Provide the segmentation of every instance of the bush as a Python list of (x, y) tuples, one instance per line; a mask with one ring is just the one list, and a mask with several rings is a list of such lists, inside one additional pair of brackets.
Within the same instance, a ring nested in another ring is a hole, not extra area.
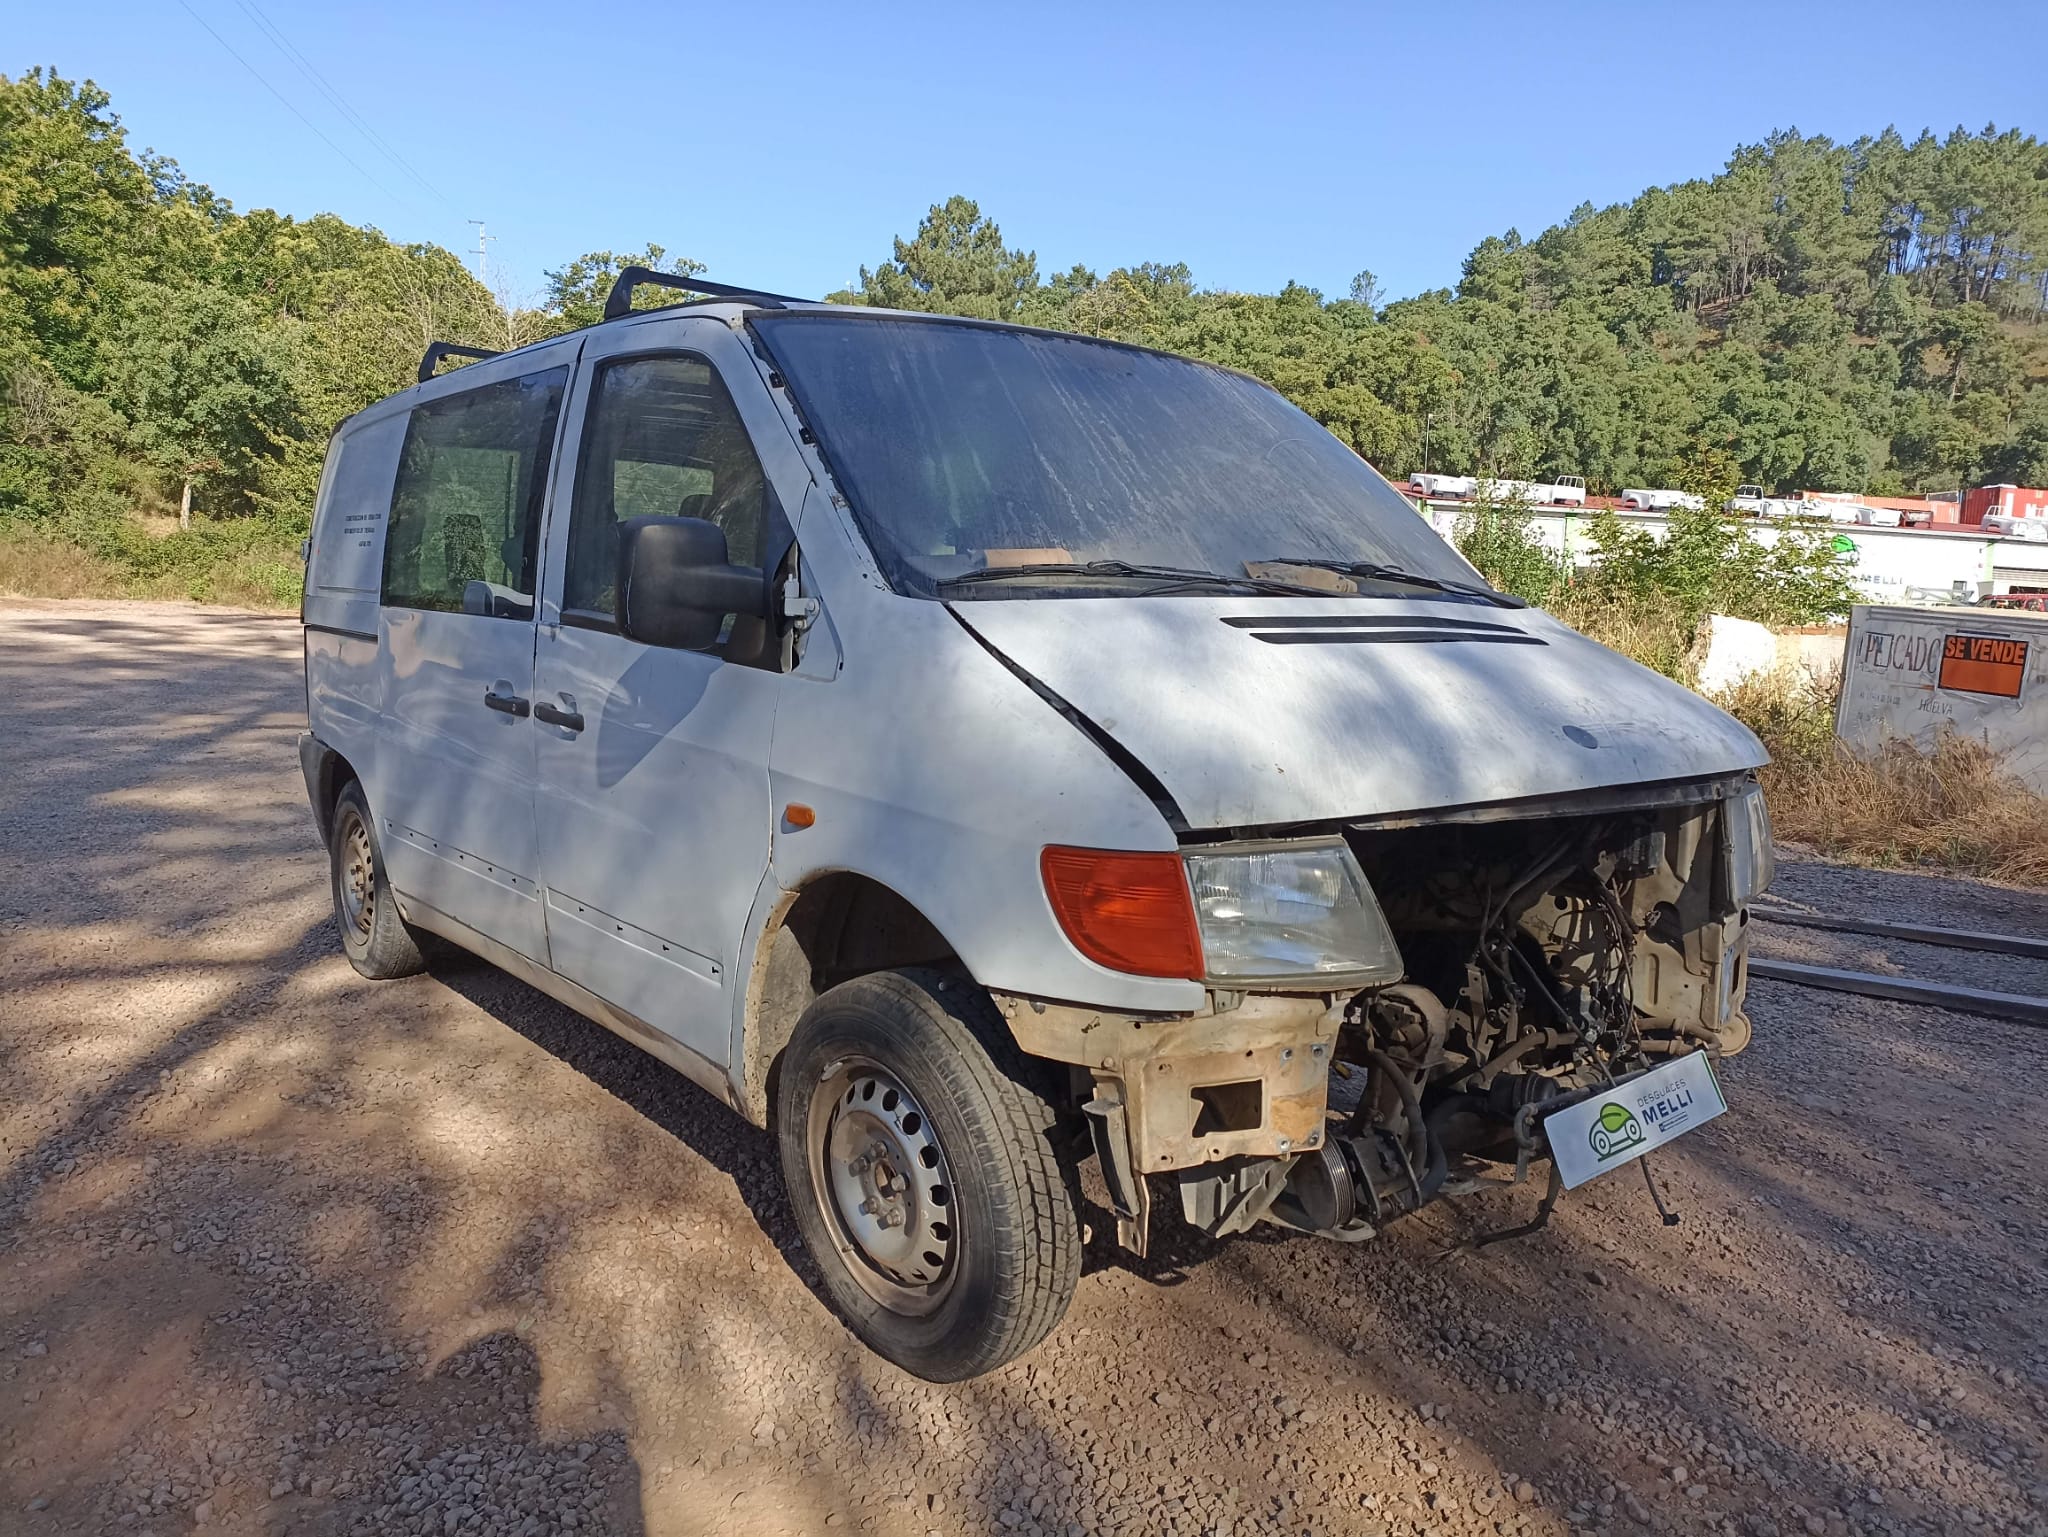
[(1580, 580), (1597, 602), (1631, 604), (1658, 593), (1690, 645), (1693, 633), (1708, 615), (1717, 613), (1776, 626), (1820, 623), (1844, 617), (1858, 597), (1829, 530), (1799, 525), (1774, 525), (1775, 539), (1766, 543), (1756, 524), (1715, 511), (1673, 509), (1664, 540), (1604, 509), (1593, 517), (1591, 533), (1596, 555)]
[(306, 531), (303, 519), (279, 515), (221, 519), (195, 515), (190, 529), (157, 534), (141, 520), (104, 504), (87, 504), (50, 520), (0, 522), (0, 546), (7, 551), (0, 573), (7, 592), (24, 596), (173, 598), (250, 607), (289, 609), (299, 605), (303, 576), (298, 550)]
[[(1674, 510), (1662, 538), (1603, 509), (1591, 518), (1592, 561), (1580, 570), (1535, 532), (1532, 509), (1521, 499), (1480, 496), (1460, 516), (1453, 536), (1458, 549), (1492, 585), (1548, 610), (1581, 632), (1670, 677), (1689, 682), (1689, 657), (1706, 616), (1717, 613), (1782, 627), (1842, 618), (1857, 597), (1827, 530), (1780, 526), (1768, 543), (1753, 524), (1712, 511)], [(1711, 485), (1702, 499), (1723, 494)]]
[(1563, 553), (1551, 550), (1535, 533), (1531, 509), (1523, 497), (1498, 498), (1484, 494), (1459, 515), (1454, 534), (1454, 544), (1491, 585), (1539, 606), (1550, 607), (1571, 582), (1571, 569)]

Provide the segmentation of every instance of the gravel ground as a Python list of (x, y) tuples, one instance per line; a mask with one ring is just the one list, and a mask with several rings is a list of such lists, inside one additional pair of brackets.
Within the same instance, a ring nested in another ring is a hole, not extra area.
[[(1782, 860), (1771, 897), (1798, 910), (1845, 918), (2033, 937), (2048, 935), (2048, 893), (2003, 887), (1982, 881), (1859, 869), (1809, 858)], [(2036, 996), (2048, 995), (2048, 961), (1763, 922), (1752, 944), (1758, 956)]]
[[(1656, 1158), (1661, 1186), (1682, 1221), (1664, 1228), (1632, 1170), (1567, 1197), (1548, 1232), (1473, 1254), (1460, 1241), (1530, 1214), (1536, 1189), (1488, 1191), (1356, 1249), (1260, 1235), (1218, 1244), (1174, 1234), (1138, 1265), (1097, 1237), (1065, 1327), (1032, 1356), (979, 1383), (934, 1388), (867, 1356), (816, 1297), (764, 1136), (618, 1040), (480, 964), (451, 961), (403, 984), (362, 983), (329, 938), (326, 880), (295, 766), (303, 704), (292, 621), (159, 605), (0, 603), (0, 1000), (0, 1533), (816, 1533), (1636, 1533), (2048, 1532), (2048, 1130), (2038, 1109), (2048, 1034), (1929, 1010), (1758, 984), (1756, 1045), (1723, 1071), (1733, 1111)], [(1984, 912), (1983, 926), (2048, 933), (2045, 900), (1959, 883), (1793, 864), (1780, 892), (1841, 911)]]

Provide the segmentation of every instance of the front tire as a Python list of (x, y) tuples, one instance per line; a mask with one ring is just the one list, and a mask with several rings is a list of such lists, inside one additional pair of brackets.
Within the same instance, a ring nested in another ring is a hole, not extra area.
[(361, 975), (373, 980), (389, 980), (414, 975), (426, 968), (419, 939), (403, 921), (387, 879), (370, 812), (359, 782), (351, 780), (342, 790), (336, 802), (330, 833), (330, 872), (335, 921), (347, 959)]
[(987, 996), (961, 976), (905, 969), (857, 978), (825, 992), (804, 1012), (780, 1067), (775, 1106), (781, 1162), (799, 1229), (820, 1270), (829, 1297), (862, 1340), (879, 1354), (928, 1381), (958, 1381), (991, 1371), (1034, 1347), (1062, 1318), (1078, 1283), (1081, 1245), (1076, 1210), (1056, 1150), (1056, 1116)]

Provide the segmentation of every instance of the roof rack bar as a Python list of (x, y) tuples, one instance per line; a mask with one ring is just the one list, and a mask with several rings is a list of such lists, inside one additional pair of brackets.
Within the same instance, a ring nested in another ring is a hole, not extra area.
[(480, 360), (500, 356), (501, 352), (463, 344), (440, 340), (435, 340), (430, 343), (420, 363), (417, 376), (419, 382), (424, 383), (434, 377), (438, 365), (443, 358), (451, 356), (471, 358)]
[(679, 274), (662, 272), (642, 266), (629, 266), (621, 271), (608, 294), (603, 311), (603, 319), (608, 321), (620, 318), (630, 312), (634, 290), (641, 286), (657, 286), (716, 298), (754, 301), (765, 307), (777, 308), (811, 301)]

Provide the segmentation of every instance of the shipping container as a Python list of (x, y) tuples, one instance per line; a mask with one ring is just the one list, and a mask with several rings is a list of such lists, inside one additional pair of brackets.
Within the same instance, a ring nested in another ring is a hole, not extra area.
[(2003, 484), (1973, 488), (1964, 494), (1962, 506), (1962, 524), (1971, 526), (1982, 525), (1988, 515), (2015, 518), (2048, 519), (2048, 490)]

